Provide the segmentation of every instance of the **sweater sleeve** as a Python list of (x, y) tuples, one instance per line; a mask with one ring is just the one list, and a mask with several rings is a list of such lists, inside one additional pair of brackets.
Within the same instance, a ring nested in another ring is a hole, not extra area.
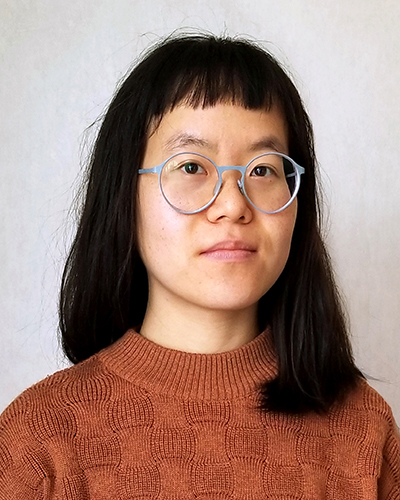
[(46, 463), (46, 453), (41, 444), (34, 437), (30, 431), (29, 420), (29, 409), (18, 400), (12, 403), (0, 417), (0, 500), (44, 500), (50, 497), (44, 492), (48, 467)]
[(383, 451), (383, 457), (381, 473), (378, 483), (378, 500), (400, 500), (400, 437), (399, 430), (392, 415), (391, 417), (389, 430)]

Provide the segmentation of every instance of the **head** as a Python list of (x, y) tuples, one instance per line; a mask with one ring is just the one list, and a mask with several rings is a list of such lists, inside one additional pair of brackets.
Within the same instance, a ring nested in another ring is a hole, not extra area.
[[(132, 71), (119, 89), (106, 114), (95, 145), (89, 172), (87, 194), (80, 225), (64, 278), (64, 285), (74, 297), (79, 296), (78, 276), (88, 264), (81, 256), (91, 254), (91, 271), (86, 271), (84, 282), (86, 293), (79, 305), (81, 312), (88, 308), (84, 301), (92, 294), (98, 296), (96, 309), (92, 314), (92, 322), (99, 318), (97, 331), (108, 322), (109, 338), (94, 331), (91, 343), (97, 344), (97, 349), (109, 344), (124, 333), (128, 327), (139, 325), (143, 319), (147, 301), (147, 275), (138, 251), (137, 210), (138, 170), (142, 167), (149, 137), (155, 131), (165, 115), (182, 105), (196, 109), (213, 107), (218, 104), (232, 104), (250, 110), (268, 111), (278, 108), (286, 124), (289, 156), (305, 169), (297, 199), (297, 215), (290, 254), (284, 271), (276, 283), (259, 302), (259, 319), (261, 328), (271, 319), (271, 305), (278, 303), (286, 288), (296, 286), (291, 269), (295, 269), (298, 277), (308, 257), (318, 230), (317, 207), (315, 189), (315, 163), (311, 125), (299, 95), (291, 80), (273, 57), (255, 44), (244, 40), (199, 35), (168, 38), (152, 48)], [(86, 357), (93, 352), (93, 348), (80, 346), (81, 354), (75, 356), (64, 336), (64, 348), (73, 361)], [(66, 293), (65, 300), (61, 296), (61, 308), (68, 309)]]

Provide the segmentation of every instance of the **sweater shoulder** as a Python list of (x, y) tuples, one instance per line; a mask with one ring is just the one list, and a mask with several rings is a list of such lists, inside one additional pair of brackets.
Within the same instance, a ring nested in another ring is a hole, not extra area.
[(393, 416), (391, 408), (389, 405), (376, 389), (373, 388), (366, 380), (362, 379), (353, 392), (351, 392), (346, 401), (345, 406), (352, 407), (356, 409), (359, 409), (367, 413), (380, 415), (384, 420), (391, 421), (393, 420)]
[(67, 441), (76, 434), (77, 426), (76, 410), (79, 406), (77, 402), (87, 397), (89, 393), (101, 393), (103, 384), (99, 381), (105, 377), (96, 356), (79, 364), (59, 371), (28, 388), (11, 403), (0, 416), (0, 491), (8, 488), (10, 484), (21, 497), (26, 496), (25, 490), (39, 492), (44, 479), (52, 475), (54, 470), (53, 458), (49, 452), (47, 444), (55, 440), (60, 439)]
[(131, 383), (128, 388), (127, 382), (114, 373), (110, 372), (100, 359), (100, 355), (96, 354), (84, 361), (50, 375), (22, 392), (5, 410), (0, 416), (0, 437), (11, 429), (33, 428), (37, 430), (44, 426), (50, 433), (52, 428), (62, 430), (74, 428), (73, 422), (78, 418), (77, 413), (90, 413), (90, 406), (99, 408), (117, 397), (123, 397), (129, 392), (135, 391), (135, 387)]
[(362, 379), (343, 401), (333, 407), (329, 416), (330, 430), (339, 435), (344, 435), (356, 437), (360, 442), (369, 443), (378, 449), (383, 449), (389, 436), (396, 432), (397, 426), (390, 406), (385, 400), (374, 388), (370, 386), (366, 380)]
[(122, 418), (128, 414), (123, 401), (143, 397), (143, 391), (116, 374), (109, 371), (97, 354), (89, 359), (51, 375), (27, 389), (10, 404), (0, 417), (0, 491), (11, 481), (35, 491), (41, 491), (43, 481), (55, 476), (64, 463), (66, 456), (73, 457), (77, 450), (84, 456), (85, 448), (89, 436), (92, 440), (94, 435), (111, 436), (118, 423), (118, 417)]
[(361, 379), (353, 390), (349, 392), (344, 401), (340, 402), (337, 406), (333, 408), (333, 415), (342, 420), (344, 417), (343, 424), (348, 417), (353, 421), (355, 426), (360, 425), (364, 422), (369, 422), (371, 427), (375, 427), (381, 431), (388, 431), (389, 428), (396, 426), (392, 410), (390, 406), (377, 390), (372, 387), (365, 379)]
[(6, 408), (0, 418), (0, 429), (8, 420), (13, 419), (21, 413), (28, 413), (36, 409), (41, 411), (55, 407), (59, 407), (76, 399), (80, 399), (86, 395), (89, 390), (92, 394), (99, 391), (93, 391), (105, 375), (104, 371), (96, 356), (93, 356), (85, 361), (56, 372), (50, 375), (26, 389)]

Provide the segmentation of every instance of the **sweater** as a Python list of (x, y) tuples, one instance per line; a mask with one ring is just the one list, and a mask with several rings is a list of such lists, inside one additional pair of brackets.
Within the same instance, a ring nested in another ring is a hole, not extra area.
[(120, 340), (87, 360), (50, 376), (27, 390), (12, 403), (0, 418), (0, 500), (128, 500), (157, 499), (162, 500), (219, 499), (258, 500), (265, 499), (400, 500), (400, 445), (398, 432), (389, 407), (364, 380), (342, 403), (335, 404), (327, 414), (288, 415), (257, 410), (260, 383), (276, 376), (277, 366), (270, 333), (266, 331), (247, 344), (233, 351), (215, 354), (193, 354), (168, 349), (153, 343), (133, 331), (128, 331)]

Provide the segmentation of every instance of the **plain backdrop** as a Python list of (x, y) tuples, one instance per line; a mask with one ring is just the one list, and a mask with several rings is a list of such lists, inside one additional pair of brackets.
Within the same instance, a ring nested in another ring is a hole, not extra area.
[(201, 0), (197, 1), (137, 0), (1, 0), (0, 12), (0, 411), (24, 389), (49, 374), (68, 365), (57, 345), (57, 299), (60, 275), (75, 223), (69, 209), (79, 184), (81, 167), (92, 136), (84, 130), (104, 111), (118, 82), (126, 73), (137, 56), (149, 45), (176, 29), (197, 29), (232, 35), (241, 34), (260, 40), (287, 68), (299, 88), (314, 124), (317, 150), (325, 194), (325, 229), (339, 284), (347, 303), (356, 358), (361, 369), (376, 380), (370, 380), (392, 407), (399, 423), (400, 419), (400, 306), (399, 302), (400, 264), (400, 172), (400, 3), (396, 0)]

